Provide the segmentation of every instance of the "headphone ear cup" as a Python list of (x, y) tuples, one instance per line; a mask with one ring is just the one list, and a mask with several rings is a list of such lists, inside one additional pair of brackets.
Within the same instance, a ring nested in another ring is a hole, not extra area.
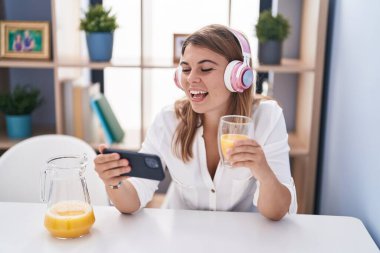
[(253, 70), (249, 65), (245, 65), (243, 69), (241, 70), (239, 79), (241, 82), (241, 86), (242, 84), (243, 89), (247, 89), (252, 86), (252, 85), (254, 81), (254, 74)]
[(174, 75), (174, 81), (177, 87), (181, 89), (182, 91), (183, 89), (181, 82), (182, 70), (182, 66), (181, 68), (180, 66), (176, 68)]
[(247, 89), (252, 85), (253, 81), (253, 71), (251, 67), (240, 61), (236, 60), (231, 62), (227, 65), (224, 75), (224, 80), (226, 88), (232, 92), (242, 92), (246, 89)]
[(242, 92), (243, 90), (240, 91), (240, 90), (237, 85), (237, 79), (236, 75), (239, 68), (243, 63), (241, 61), (235, 60), (229, 63), (225, 69), (224, 78), (225, 85), (228, 90), (232, 92)]

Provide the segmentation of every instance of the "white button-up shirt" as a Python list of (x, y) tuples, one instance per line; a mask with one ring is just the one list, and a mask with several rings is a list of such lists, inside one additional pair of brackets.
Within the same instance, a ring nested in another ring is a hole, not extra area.
[[(175, 209), (219, 210), (228, 211), (255, 211), (259, 195), (259, 183), (252, 175), (248, 168), (225, 168), (219, 162), (214, 178), (210, 176), (207, 166), (205, 143), (203, 137), (203, 127), (198, 128), (195, 135), (193, 146), (193, 159), (186, 164), (172, 152), (172, 141), (178, 121), (175, 116), (174, 107), (170, 106), (163, 109), (150, 127), (140, 152), (155, 154), (159, 156), (171, 175), (172, 181), (166, 196), (165, 207)], [(295, 213), (297, 209), (296, 190), (290, 172), (288, 136), (282, 110), (275, 101), (262, 101), (255, 109), (252, 116), (254, 125), (254, 131), (250, 137), (258, 142), (262, 147), (268, 163), (280, 182), (288, 188), (291, 194), (291, 202), (288, 213)], [(142, 209), (151, 199), (157, 188), (159, 181), (137, 178), (128, 178), (138, 193)]]

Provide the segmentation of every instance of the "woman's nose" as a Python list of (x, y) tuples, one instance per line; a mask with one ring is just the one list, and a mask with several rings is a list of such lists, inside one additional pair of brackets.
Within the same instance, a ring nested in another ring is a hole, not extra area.
[(187, 81), (190, 83), (196, 83), (200, 82), (201, 78), (200, 80), (200, 77), (196, 74), (197, 73), (192, 71), (187, 77)]

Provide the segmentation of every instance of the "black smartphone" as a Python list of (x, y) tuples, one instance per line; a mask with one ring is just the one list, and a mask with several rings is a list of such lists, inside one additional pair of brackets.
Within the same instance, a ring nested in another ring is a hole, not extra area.
[(131, 151), (120, 149), (105, 149), (103, 152), (104, 154), (117, 153), (119, 154), (121, 158), (126, 158), (129, 162), (132, 169), (130, 173), (121, 174), (126, 176), (143, 178), (161, 181), (165, 178), (164, 172), (160, 158), (156, 155)]

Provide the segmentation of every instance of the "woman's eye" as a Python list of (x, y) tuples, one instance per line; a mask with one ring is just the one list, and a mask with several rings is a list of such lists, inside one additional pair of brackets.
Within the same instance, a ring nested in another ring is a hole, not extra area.
[(188, 73), (192, 70), (188, 69), (182, 69), (182, 72), (184, 73)]
[(201, 69), (203, 73), (204, 72), (208, 72), (213, 70), (213, 68), (207, 68), (205, 69)]

